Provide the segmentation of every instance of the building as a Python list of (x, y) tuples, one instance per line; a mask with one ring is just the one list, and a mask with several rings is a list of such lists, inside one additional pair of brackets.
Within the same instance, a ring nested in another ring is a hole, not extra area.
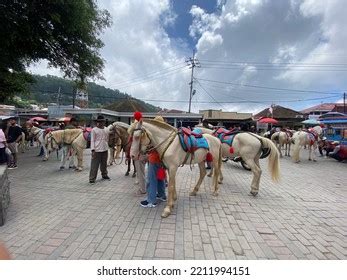
[(268, 117), (273, 118), (279, 122), (276, 126), (286, 127), (297, 128), (302, 127), (302, 126), (301, 122), (305, 120), (305, 116), (303, 113), (284, 107), (278, 105), (274, 105), (270, 107), (272, 108), (272, 113), (270, 108), (267, 108), (258, 113), (254, 115), (254, 119), (259, 119), (263, 117)]
[(300, 112), (302, 113), (309, 116), (307, 117), (310, 119), (317, 119), (321, 116), (329, 112), (334, 111), (342, 113), (344, 113), (343, 110), (343, 103), (323, 103), (303, 110)]
[(209, 123), (215, 126), (223, 126), (227, 128), (237, 125), (252, 124), (253, 122), (252, 113), (248, 113), (228, 112), (224, 112), (221, 110), (214, 110), (211, 109), (207, 110), (200, 110), (199, 113), (203, 115), (203, 119), (207, 119)]
[[(60, 116), (54, 115), (55, 118), (67, 116), (73, 116), (77, 118), (80, 124), (88, 126), (92, 125), (94, 119), (96, 119), (98, 115), (103, 115), (108, 122), (121, 121), (130, 124), (133, 120), (133, 116), (134, 112), (120, 112), (99, 108), (90, 109), (88, 108), (64, 108), (60, 110), (62, 113)], [(175, 127), (187, 126), (193, 127), (201, 122), (203, 116), (200, 114), (181, 112), (176, 113), (172, 112), (163, 112), (159, 113), (155, 112), (143, 112), (142, 114), (144, 118), (153, 118), (156, 116), (160, 115), (171, 125)], [(48, 117), (51, 119), (51, 116)]]
[(0, 104), (0, 119), (3, 119), (10, 116), (14, 116), (16, 114), (15, 110), (15, 106), (6, 105)]

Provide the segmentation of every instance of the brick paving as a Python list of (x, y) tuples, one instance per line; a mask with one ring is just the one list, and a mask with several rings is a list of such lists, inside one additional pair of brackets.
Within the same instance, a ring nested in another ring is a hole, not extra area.
[(303, 161), (299, 164), (292, 163), (289, 158), (281, 159), (282, 181), (278, 184), (271, 182), (267, 168), (267, 160), (262, 160), (263, 173), (259, 195), (255, 197), (249, 196), (251, 177), (251, 173), (242, 169), (241, 165), (229, 162), (223, 165), (224, 183), (221, 187), (219, 197), (212, 197), (210, 187), (212, 179), (206, 178), (197, 196), (189, 197), (189, 192), (197, 180), (198, 174), (197, 166), (191, 172), (189, 167), (179, 168), (177, 184), (178, 198), (172, 215), (164, 220), (160, 216), (165, 203), (160, 204), (157, 208), (145, 209), (139, 206), (140, 197), (134, 195), (136, 189), (133, 178), (124, 176), (125, 166), (111, 166), (108, 171), (112, 181), (97, 180), (96, 185), (88, 185), (89, 151), (85, 153), (85, 170), (79, 173), (70, 170), (58, 171), (59, 162), (52, 157), (48, 162), (42, 162), (36, 156), (37, 148), (20, 155), (19, 169), (9, 171), (9, 178), (11, 182), (11, 203), (6, 224), (0, 228), (0, 239), (4, 242), (15, 259), (347, 259), (347, 204), (346, 193), (347, 165), (331, 159), (318, 158), (318, 162)]

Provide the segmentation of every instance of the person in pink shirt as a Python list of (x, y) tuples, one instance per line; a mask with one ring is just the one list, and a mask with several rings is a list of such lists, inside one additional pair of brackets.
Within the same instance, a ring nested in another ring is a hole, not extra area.
[(5, 151), (5, 150), (7, 146), (6, 137), (4, 132), (1, 127), (0, 130), (0, 164), (8, 163), (7, 162), (7, 157)]

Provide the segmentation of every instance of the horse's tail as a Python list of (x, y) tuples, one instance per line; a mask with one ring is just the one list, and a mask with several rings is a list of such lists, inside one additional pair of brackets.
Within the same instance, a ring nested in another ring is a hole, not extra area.
[(273, 181), (278, 182), (280, 178), (280, 167), (279, 156), (279, 152), (276, 146), (270, 139), (263, 137), (261, 137), (262, 142), (265, 147), (270, 149), (269, 159), (268, 163), (268, 167)]
[(222, 145), (221, 143), (219, 147), (219, 152), (218, 165), (219, 175), (221, 171), (222, 161)]
[(295, 162), (299, 162), (300, 158), (300, 136), (301, 134), (300, 133), (293, 135), (292, 140), (292, 141), (294, 144), (294, 146), (292, 156), (292, 160)]

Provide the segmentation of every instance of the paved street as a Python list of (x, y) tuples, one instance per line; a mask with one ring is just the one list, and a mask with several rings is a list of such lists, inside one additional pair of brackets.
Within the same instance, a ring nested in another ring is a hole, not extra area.
[(303, 161), (299, 164), (292, 163), (289, 158), (281, 159), (282, 181), (278, 184), (271, 182), (267, 168), (267, 160), (262, 161), (263, 173), (259, 195), (255, 198), (249, 195), (251, 178), (251, 173), (242, 169), (241, 165), (228, 162), (223, 168), (225, 178), (218, 197), (212, 197), (210, 188), (211, 179), (207, 178), (196, 197), (189, 197), (189, 192), (197, 180), (198, 172), (197, 165), (191, 172), (189, 167), (180, 168), (177, 181), (178, 199), (172, 216), (163, 220), (160, 216), (164, 203), (153, 209), (144, 209), (138, 204), (141, 198), (134, 195), (136, 189), (133, 178), (124, 176), (125, 166), (111, 166), (108, 172), (113, 181), (102, 181), (98, 179), (96, 185), (88, 185), (89, 160), (89, 149), (85, 154), (85, 170), (79, 173), (70, 170), (58, 171), (59, 162), (52, 157), (48, 162), (42, 162), (36, 156), (38, 149), (33, 149), (21, 156), (18, 170), (8, 170), (11, 183), (11, 203), (6, 224), (0, 228), (0, 238), (6, 245), (14, 258), (19, 259), (347, 259), (347, 164), (318, 157), (318, 162)]

